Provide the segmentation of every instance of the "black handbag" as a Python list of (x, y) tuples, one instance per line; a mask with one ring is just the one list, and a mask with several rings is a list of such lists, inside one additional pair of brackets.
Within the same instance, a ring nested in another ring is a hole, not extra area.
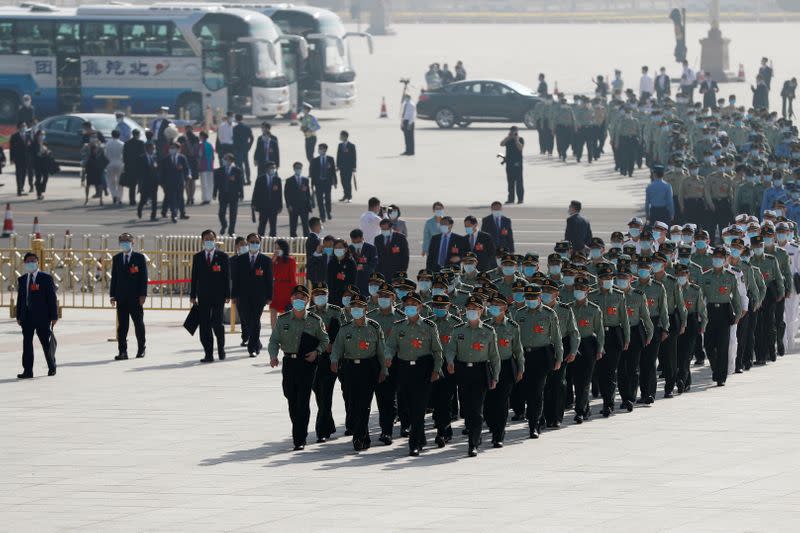
[(183, 327), (193, 336), (198, 328), (199, 326), (199, 309), (197, 305), (193, 305), (191, 309), (184, 322)]

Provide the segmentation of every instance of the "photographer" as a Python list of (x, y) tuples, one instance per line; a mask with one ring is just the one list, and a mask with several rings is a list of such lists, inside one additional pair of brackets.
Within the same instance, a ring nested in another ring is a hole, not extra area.
[(509, 131), (508, 135), (499, 144), (507, 149), (503, 163), (506, 167), (506, 173), (508, 185), (508, 196), (506, 204), (513, 204), (515, 200), (515, 190), (516, 192), (517, 203), (523, 203), (524, 191), (522, 168), (522, 153), (524, 146), (524, 139), (519, 136), (517, 126), (512, 126)]

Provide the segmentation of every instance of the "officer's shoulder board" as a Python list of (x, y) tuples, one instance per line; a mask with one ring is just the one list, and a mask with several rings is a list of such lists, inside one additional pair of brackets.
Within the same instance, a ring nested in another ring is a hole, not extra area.
[(591, 301), (587, 302), (587, 303), (589, 307), (593, 307), (602, 312), (602, 310), (600, 306), (596, 303)]
[(669, 273), (666, 273), (665, 276), (666, 278), (676, 282), (677, 280), (677, 278), (673, 275)]
[(599, 294), (599, 290), (597, 289), (591, 289), (587, 294), (588, 296), (593, 297), (597, 296)]
[(380, 324), (374, 320), (368, 318), (367, 317), (366, 322), (368, 324), (379, 331), (382, 331)]
[(664, 287), (664, 285), (662, 282), (655, 279), (651, 279), (652, 283), (656, 286)]
[(454, 329), (456, 329), (464, 327), (466, 324), (467, 323), (462, 321), (454, 326)]
[(396, 325), (399, 324), (404, 323), (406, 320), (406, 318), (402, 318), (402, 319), (397, 320), (392, 323)]
[(542, 311), (552, 316), (557, 318), (557, 316), (556, 311), (548, 306), (541, 306), (540, 304), (539, 309)]
[(422, 321), (427, 325), (431, 327), (436, 327), (436, 323), (432, 320), (428, 318), (423, 318)]
[(307, 316), (308, 316), (321, 322), (323, 322), (322, 318), (317, 314), (311, 311), (307, 311)]
[(286, 312), (279, 314), (278, 317), (281, 318), (288, 316), (293, 312), (291, 311), (286, 311)]
[(393, 311), (393, 313), (404, 318), (405, 318), (405, 313), (401, 311), (397, 308), (396, 307)]
[(452, 314), (448, 314), (449, 318), (456, 326), (465, 324), (463, 323), (465, 322), (458, 317)]
[(697, 284), (692, 282), (689, 282), (688, 286), (699, 290), (700, 288), (701, 287)]
[(328, 307), (334, 310), (335, 311), (340, 311), (340, 313), (343, 309), (342, 307), (332, 304), (328, 304)]
[(634, 288), (633, 291), (633, 292), (642, 296), (646, 295), (645, 294), (645, 293), (642, 289), (638, 288)]
[(481, 322), (481, 327), (489, 330), (494, 331), (494, 327), (485, 322)]
[(379, 308), (375, 308), (370, 310), (366, 313), (367, 316), (375, 314), (379, 311)]
[(559, 300), (558, 305), (558, 306), (567, 309), (571, 309), (572, 307), (570, 303), (560, 302)]
[(519, 328), (519, 324), (514, 320), (510, 318), (507, 318), (507, 323), (511, 325), (511, 326), (515, 328)]
[(613, 293), (618, 294), (624, 296), (625, 294), (623, 291), (615, 287), (613, 287), (611, 291)]

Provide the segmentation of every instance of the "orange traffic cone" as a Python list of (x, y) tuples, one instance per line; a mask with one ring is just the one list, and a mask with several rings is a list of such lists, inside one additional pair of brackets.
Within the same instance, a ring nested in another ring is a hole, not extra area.
[(385, 100), (385, 97), (382, 97), (382, 101), (381, 105), (379, 118), (388, 118), (387, 108)]
[(742, 63), (740, 63), (739, 66), (738, 75), (737, 77), (739, 81), (744, 81), (745, 79), (745, 74), (744, 67)]
[(36, 239), (40, 239), (42, 238), (39, 226), (39, 221), (38, 216), (35, 216), (33, 223), (33, 229), (32, 233), (34, 234), (34, 238)]
[(11, 213), (10, 203), (7, 203), (5, 212), (2, 237), (7, 237), (11, 236), (14, 232), (13, 214)]
[(290, 125), (295, 126), (298, 124), (298, 117), (297, 112), (295, 108), (293, 108), (290, 114)]

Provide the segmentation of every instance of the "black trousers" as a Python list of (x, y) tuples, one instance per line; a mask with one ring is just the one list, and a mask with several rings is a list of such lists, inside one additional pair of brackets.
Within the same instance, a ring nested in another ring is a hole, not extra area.
[(557, 153), (562, 160), (566, 160), (567, 152), (571, 143), (574, 132), (573, 128), (566, 126), (560, 125), (556, 127), (555, 133)]
[(352, 199), (352, 178), (353, 172), (350, 170), (340, 169), (340, 175), (343, 191), (343, 195), (344, 199)]
[(643, 348), (639, 364), (639, 387), (642, 400), (651, 397), (655, 398), (657, 383), (657, 370), (656, 372), (657, 359), (661, 343), (662, 328), (656, 325), (660, 317), (650, 317), (654, 324), (654, 331), (651, 343)]
[(43, 195), (46, 191), (47, 183), (49, 178), (49, 174), (45, 171), (43, 171), (37, 168), (35, 174), (35, 189), (38, 195)]
[(376, 357), (363, 360), (357, 365), (353, 360), (345, 359), (343, 364), (346, 368), (345, 379), (348, 380), (347, 391), (346, 408), (351, 419), (351, 428), (354, 441), (359, 441), (368, 445), (371, 441), (369, 435), (369, 419), (372, 401), (380, 370), (380, 364)]
[(628, 349), (622, 352), (619, 361), (617, 373), (618, 377), (618, 388), (621, 399), (624, 401), (634, 402), (636, 399), (636, 395), (639, 379), (639, 363), (644, 344), (646, 341), (644, 327), (641, 322), (635, 326), (632, 326), (630, 336), (631, 337)]
[(143, 308), (137, 297), (133, 299), (117, 300), (116, 305), (116, 312), (118, 324), (117, 335), (119, 354), (127, 353), (127, 337), (129, 329), (129, 320), (133, 321), (138, 350), (140, 352), (144, 350), (146, 345), (145, 332), (145, 328), (143, 318)]
[(261, 322), (261, 317), (266, 304), (251, 298), (244, 298), (240, 297), (237, 302), (237, 310), (239, 313), (242, 325), (243, 335), (243, 340), (245, 340), (244, 335), (246, 331), (248, 346), (248, 353), (259, 353), (261, 348), (260, 336)]
[[(760, 363), (764, 362), (768, 359), (775, 361), (776, 327), (775, 320), (776, 294), (775, 283), (771, 282), (767, 287), (767, 293), (762, 304), (758, 321), (757, 329), (755, 335), (756, 340), (755, 355), (756, 361)], [(708, 330), (706, 334), (708, 337)]]
[(653, 226), (657, 221), (661, 221), (667, 224), (670, 224), (672, 219), (666, 206), (651, 206), (648, 215), (648, 222)]
[[(775, 303), (775, 323), (776, 335), (777, 351), (778, 355), (783, 356), (785, 352), (785, 349), (783, 340), (786, 329), (785, 316), (785, 307), (786, 299), (784, 298)], [(774, 352), (770, 352), (771, 360), (774, 361), (776, 360)]]
[(538, 348), (525, 348), (525, 368), (523, 380), (526, 394), (527, 412), (528, 423), (531, 430), (537, 429), (543, 414), (544, 402), (544, 389), (547, 378), (554, 366), (552, 347), (540, 347)]
[(590, 145), (590, 138), (589, 127), (584, 126), (577, 129), (572, 141), (572, 149), (577, 161), (580, 161), (583, 155), (584, 146), (586, 146), (588, 159), (591, 163), (592, 157), (592, 151)]
[(420, 449), (427, 444), (425, 436), (425, 415), (431, 391), (431, 377), (433, 370), (433, 358), (429, 355), (419, 357), (416, 361), (409, 362), (398, 358), (393, 365), (396, 370), (398, 389), (398, 394), (403, 396), (407, 403), (409, 422), (409, 449)]
[(592, 336), (588, 336), (581, 339), (575, 360), (571, 363), (575, 402), (574, 409), (576, 415), (586, 416), (589, 410), (589, 395), (591, 379), (596, 362), (596, 357), (598, 350), (598, 345), (596, 337)]
[(22, 324), (23, 338), (23, 348), (22, 359), (23, 373), (28, 374), (32, 374), (34, 361), (33, 340), (34, 334), (37, 336), (41, 344), (49, 370), (56, 370), (56, 362), (54, 358), (50, 359), (50, 325), (48, 321), (40, 322), (35, 322), (27, 320), (23, 320)]
[(304, 358), (300, 357), (293, 359), (289, 356), (283, 358), (282, 379), (282, 386), (284, 395), (288, 402), (290, 419), (292, 423), (292, 438), (295, 446), (304, 445), (308, 434), (308, 425), (310, 417), (310, 396), (316, 369), (316, 364), (307, 362)]
[(669, 337), (661, 343), (658, 356), (658, 360), (665, 380), (664, 387), (665, 392), (672, 392), (676, 384), (678, 363), (677, 346), (680, 328), (677, 313), (671, 313), (669, 320)]
[[(567, 363), (563, 362), (560, 368), (549, 373), (546, 380), (544, 392), (544, 404), (543, 417), (546, 424), (561, 423), (563, 420), (565, 401)], [(568, 342), (564, 342), (564, 354), (568, 354), (567, 347)]]
[(723, 230), (733, 222), (734, 216), (733, 209), (729, 200), (727, 199), (714, 199), (714, 212), (709, 214), (710, 225), (706, 229), (713, 240), (717, 226), (719, 229), (720, 235)]
[(414, 127), (414, 123), (404, 123), (402, 128), (404, 137), (405, 151), (404, 153), (408, 155), (414, 155), (415, 151)]
[(736, 371), (745, 369), (745, 363), (748, 370), (752, 364), (752, 360), (746, 360), (747, 355), (749, 332), (752, 328), (754, 320), (754, 316), (752, 310), (752, 306), (750, 306), (749, 312), (742, 317), (737, 325), (736, 333), (737, 341), (737, 348), (735, 364)]
[(317, 408), (315, 431), (318, 438), (328, 438), (337, 431), (332, 413), (333, 396), (337, 375), (330, 370), (330, 358), (329, 354), (321, 354), (316, 358), (317, 367), (313, 382), (313, 390), (315, 397)]
[[(227, 197), (221, 194), (219, 198), (219, 208), (218, 215), (220, 223), (223, 228), (227, 227), (228, 234), (233, 235), (235, 232), (235, 228), (237, 219), (238, 207), (238, 197)], [(229, 212), (229, 222), (226, 218), (226, 211)]]
[(397, 382), (395, 372), (391, 372), (382, 383), (378, 383), (374, 388), (375, 395), (379, 413), (379, 424), (381, 429), (381, 433), (391, 436), (393, 433), (394, 422), (398, 415), (397, 390)]
[(598, 376), (600, 392), (602, 396), (604, 406), (613, 409), (617, 385), (617, 371), (624, 344), (624, 338), (621, 326), (613, 326), (606, 328), (605, 332), (604, 353), (603, 357), (597, 362), (596, 372)]
[(465, 423), (465, 427), (468, 431), (468, 443), (471, 448), (480, 446), (483, 421), (483, 415), (484, 403), (488, 387), (487, 378), (487, 362), (473, 363), (471, 367), (466, 363), (455, 361), (455, 372), (459, 389), (462, 393), (461, 397)]
[(508, 192), (507, 202), (515, 202), (515, 194), (518, 202), (522, 202), (524, 198), (524, 189), (522, 163), (521, 161), (519, 162), (505, 162)]
[(130, 186), (128, 187), (129, 199), (129, 203), (131, 206), (136, 205), (136, 194), (137, 184), (136, 182), (132, 182)]
[(297, 237), (297, 230), (298, 220), (299, 220), (304, 237), (307, 237), (309, 232), (308, 223), (308, 212), (305, 208), (299, 209), (293, 208), (289, 208), (289, 217), (290, 237)]
[(692, 382), (691, 371), (691, 363), (694, 356), (695, 350), (700, 324), (696, 313), (692, 313), (687, 316), (687, 324), (685, 332), (678, 337), (677, 346), (677, 382), (682, 384), (686, 387), (690, 387)]
[(619, 167), (621, 174), (631, 176), (633, 172), (635, 163), (638, 156), (639, 148), (639, 142), (637, 137), (633, 136), (621, 136), (616, 148)]
[(25, 181), (27, 173), (27, 165), (24, 163), (16, 162), (15, 169), (15, 174), (18, 194), (24, 192)]
[(332, 218), (331, 192), (332, 184), (327, 180), (323, 182), (317, 183), (315, 187), (315, 194), (317, 201), (320, 219), (324, 222), (327, 219)]
[(704, 230), (702, 222), (703, 222), (706, 216), (706, 209), (704, 201), (700, 198), (690, 198), (684, 200), (684, 209), (682, 213), (683, 221), (688, 222), (697, 223)]
[(707, 307), (708, 317), (708, 324), (705, 333), (705, 345), (706, 351), (712, 370), (712, 380), (718, 383), (725, 383), (728, 372), (728, 361), (730, 334), (730, 314), (731, 316), (730, 304), (717, 304), (709, 303)]
[(501, 368), (499, 378), (497, 383), (495, 389), (487, 391), (485, 400), (484, 411), (484, 415), (488, 428), (492, 435), (493, 442), (502, 442), (505, 438), (506, 427), (509, 408), (509, 400), (512, 388), (515, 382), (516, 376), (514, 376), (512, 359), (501, 360)]
[(258, 229), (257, 231), (258, 235), (263, 236), (268, 235), (265, 233), (267, 224), (269, 222), (269, 236), (273, 237), (276, 236), (277, 217), (278, 213), (272, 210), (267, 211), (259, 211), (258, 225)]
[(158, 185), (154, 183), (147, 187), (140, 187), (140, 199), (138, 205), (138, 210), (143, 210), (149, 199), (151, 202), (151, 218), (155, 218), (157, 211), (157, 201)]
[(211, 358), (213, 353), (214, 341), (214, 337), (216, 337), (218, 351), (223, 351), (225, 343), (224, 334), (224, 330), (222, 320), (224, 304), (212, 304), (198, 300), (200, 340), (205, 352), (206, 357)]
[(317, 139), (316, 135), (305, 138), (305, 151), (308, 163), (310, 164), (314, 158), (314, 154), (317, 142), (316, 143)]
[(434, 424), (437, 430), (437, 435), (448, 438), (452, 437), (451, 416), (458, 413), (452, 409), (453, 400), (455, 396), (457, 384), (457, 377), (448, 373), (445, 368), (443, 376), (432, 385), (432, 391), (434, 407), (433, 408), (433, 418)]
[(525, 416), (525, 409), (526, 395), (523, 381), (514, 383), (512, 389), (510, 399), (510, 405), (516, 416)]
[(755, 346), (756, 348), (755, 336), (761, 311), (754, 311), (751, 309), (749, 313), (743, 318), (747, 318), (747, 326), (745, 334), (744, 350), (742, 354), (742, 361), (743, 369), (748, 370), (751, 368), (755, 357)]

